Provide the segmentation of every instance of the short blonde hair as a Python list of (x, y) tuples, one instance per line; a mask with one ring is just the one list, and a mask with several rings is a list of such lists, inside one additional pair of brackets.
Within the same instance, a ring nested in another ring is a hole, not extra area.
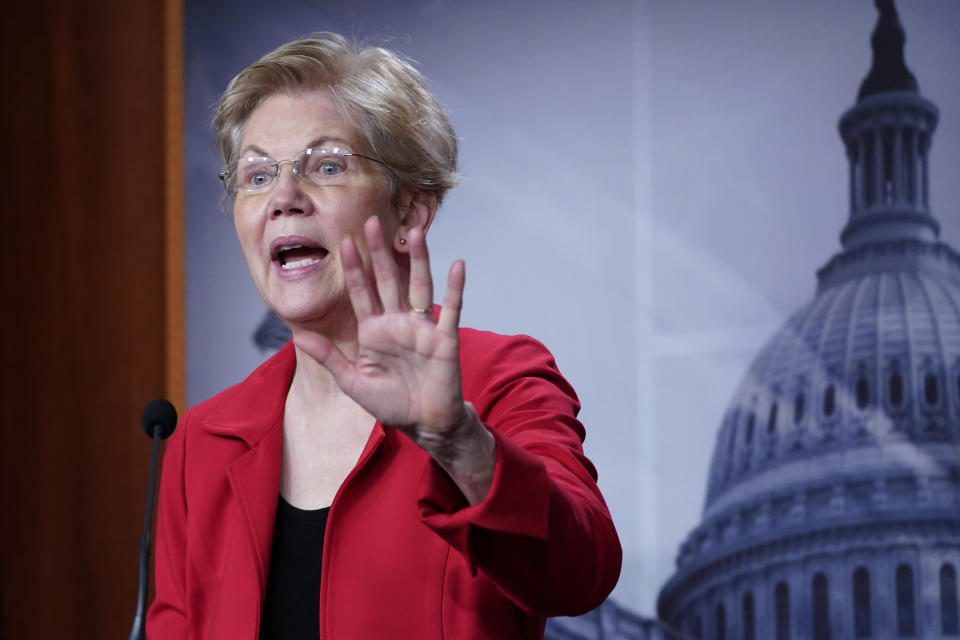
[(295, 95), (306, 90), (328, 89), (345, 114), (363, 135), (373, 155), (388, 165), (394, 204), (403, 190), (421, 190), (434, 193), (439, 203), (457, 181), (456, 170), (458, 147), (455, 133), (442, 107), (429, 91), (421, 74), (398, 55), (381, 47), (359, 48), (341, 35), (328, 32), (316, 32), (275, 49), (244, 69), (231, 80), (217, 105), (214, 116), (217, 149), (226, 169), (231, 169), (240, 150), (243, 127), (250, 115), (265, 98), (278, 94)]

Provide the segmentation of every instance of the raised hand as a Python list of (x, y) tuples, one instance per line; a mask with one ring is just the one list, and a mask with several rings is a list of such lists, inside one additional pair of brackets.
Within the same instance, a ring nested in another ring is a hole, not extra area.
[(432, 307), (433, 287), (424, 232), (413, 228), (406, 237), (410, 258), (409, 291), (403, 292), (399, 269), (383, 236), (379, 220), (372, 216), (363, 227), (371, 258), (375, 291), (353, 239), (348, 236), (341, 241), (340, 252), (348, 291), (357, 321), (357, 357), (352, 361), (325, 336), (309, 331), (298, 332), (294, 339), (296, 346), (329, 370), (342, 390), (384, 425), (400, 429), (435, 458), (459, 484), (471, 502), (476, 501), (456, 476), (460, 471), (472, 478), (492, 474), (494, 440), (462, 397), (458, 329), (465, 275), (465, 264), (459, 260), (451, 266), (442, 308), (436, 320)]

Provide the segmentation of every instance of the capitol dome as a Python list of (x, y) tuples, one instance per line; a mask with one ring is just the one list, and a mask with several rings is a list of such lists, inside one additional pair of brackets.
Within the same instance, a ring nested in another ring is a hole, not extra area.
[[(912, 483), (949, 481), (948, 472), (960, 468), (960, 448), (956, 447), (960, 428), (960, 258), (947, 245), (900, 240), (858, 251), (845, 266), (862, 272), (826, 286), (775, 335), (755, 359), (732, 402), (719, 432), (710, 475), (704, 519), (711, 519), (738, 505), (780, 492), (795, 494), (801, 487), (808, 493), (824, 486), (840, 514), (848, 480), (869, 476), (877, 481), (891, 475)], [(821, 272), (821, 278), (834, 275), (830, 265)], [(932, 262), (928, 271), (916, 267), (922, 262)], [(810, 474), (813, 464), (822, 472)]]
[(697, 639), (960, 638), (956, 573), (960, 562), (960, 254), (938, 239), (939, 225), (929, 209), (927, 154), (938, 117), (937, 107), (920, 95), (915, 80), (903, 61), (903, 30), (891, 0), (876, 0), (880, 15), (872, 40), (874, 62), (853, 107), (839, 121), (850, 165), (850, 217), (840, 237), (844, 249), (819, 270), (817, 294), (761, 349), (734, 395), (717, 433), (702, 520), (679, 548), (676, 572), (661, 590), (658, 606), (661, 619)]

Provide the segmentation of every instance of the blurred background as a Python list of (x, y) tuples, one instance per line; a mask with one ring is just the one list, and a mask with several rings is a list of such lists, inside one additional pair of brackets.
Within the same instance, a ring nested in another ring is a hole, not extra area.
[[(624, 547), (624, 568), (613, 599), (633, 613), (655, 615), (657, 593), (673, 572), (678, 546), (700, 521), (716, 434), (737, 385), (760, 348), (815, 291), (815, 271), (840, 249), (838, 234), (848, 218), (848, 164), (836, 126), (871, 65), (870, 35), (878, 15), (871, 1), (774, 3), (759, 0), (488, 2), (150, 2), (133, 7), (109, 0), (97, 6), (49, 1), (16, 9), (3, 27), (10, 168), (14, 184), (5, 197), (8, 245), (3, 264), (5, 310), (0, 583), (2, 637), (108, 637), (128, 631), (135, 597), (135, 561), (149, 446), (138, 427), (139, 408), (157, 394), (170, 396), (181, 411), (241, 379), (269, 354), (254, 338), (266, 312), (247, 274), (228, 216), (219, 211), (219, 165), (212, 146), (210, 110), (232, 75), (267, 51), (310, 30), (336, 30), (363, 43), (387, 45), (413, 60), (448, 111), (461, 141), (462, 184), (448, 197), (429, 236), (437, 282), (455, 257), (467, 260), (468, 276), (463, 325), (534, 336), (546, 344), (582, 398), (587, 453), (595, 463)], [(905, 56), (923, 95), (941, 107), (929, 157), (931, 206), (945, 242), (960, 246), (960, 82), (960, 3), (912, 0), (898, 7), (907, 35)]]

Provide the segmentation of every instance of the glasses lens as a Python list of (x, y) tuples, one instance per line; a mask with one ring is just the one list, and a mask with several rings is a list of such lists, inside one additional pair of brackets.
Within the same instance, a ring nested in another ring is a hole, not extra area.
[(276, 173), (276, 164), (270, 158), (256, 157), (247, 157), (240, 160), (237, 167), (237, 189), (252, 191), (258, 190), (266, 187), (270, 185), (274, 178)]
[(351, 159), (347, 152), (336, 147), (330, 148), (309, 148), (303, 155), (301, 161), (301, 176), (317, 184), (332, 184), (342, 179), (344, 175), (348, 173), (350, 167), (349, 163)]

